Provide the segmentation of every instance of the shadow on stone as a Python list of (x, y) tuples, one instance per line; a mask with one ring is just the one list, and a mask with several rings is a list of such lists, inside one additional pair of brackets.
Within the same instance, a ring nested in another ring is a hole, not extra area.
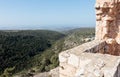
[(120, 77), (120, 63), (119, 66), (118, 66), (116, 71), (114, 75), (114, 77)]

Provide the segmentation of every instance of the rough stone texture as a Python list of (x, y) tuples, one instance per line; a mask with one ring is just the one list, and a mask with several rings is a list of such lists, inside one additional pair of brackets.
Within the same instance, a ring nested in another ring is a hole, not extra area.
[(63, 52), (59, 54), (59, 58), (60, 66), (59, 70), (60, 72), (59, 77), (120, 77), (120, 0), (96, 0), (96, 6), (95, 4), (96, 10), (96, 35), (95, 40), (81, 45)]
[(59, 67), (58, 67), (54, 69), (53, 69), (49, 72), (49, 76), (47, 77), (59, 77)]
[(64, 51), (63, 52), (59, 54), (59, 62), (62, 63), (67, 63), (67, 61), (69, 65), (70, 64), (74, 66), (74, 67), (78, 67), (79, 63), (78, 65), (79, 60), (78, 59), (80, 54), (81, 56), (81, 53), (88, 53), (86, 52), (95, 53), (103, 53), (107, 51), (105, 51), (106, 49), (105, 45), (106, 45), (105, 41), (95, 40), (92, 41), (87, 43), (85, 43), (81, 45), (68, 50)]
[(102, 40), (106, 40), (108, 45), (107, 45), (108, 47), (107, 52), (109, 52), (109, 54), (114, 55), (120, 55), (120, 0), (96, 0), (96, 6), (95, 4), (96, 10), (96, 39)]
[[(102, 55), (104, 54), (95, 53), (97, 54), (89, 53), (82, 53), (78, 56), (77, 57), (74, 53), (74, 57), (78, 58), (76, 59), (71, 59), (71, 62), (69, 62), (69, 60), (65, 62), (64, 63), (60, 62), (60, 70), (59, 74), (60, 72), (60, 77), (120, 77), (120, 56), (114, 56), (107, 54)], [(75, 63), (75, 65), (72, 64), (76, 61), (77, 61), (77, 66), (78, 64), (77, 68)], [(64, 53), (66, 54), (68, 53), (64, 52), (63, 51), (63, 55)], [(70, 54), (73, 55), (72, 51)], [(68, 60), (70, 57), (69, 55)]]

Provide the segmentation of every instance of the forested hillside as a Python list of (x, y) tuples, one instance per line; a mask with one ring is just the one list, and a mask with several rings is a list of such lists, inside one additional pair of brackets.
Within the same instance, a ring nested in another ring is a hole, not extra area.
[(82, 28), (78, 29), (75, 29), (63, 32), (60, 33), (55, 31), (41, 30), (36, 30), (18, 31), (0, 31), (0, 71), (2, 75), (0, 76), (4, 77), (6, 75), (10, 77), (12, 75), (11, 72), (14, 74), (17, 73), (16, 75), (21, 75), (21, 77), (29, 77), (30, 73), (29, 72), (31, 71), (37, 73), (48, 71), (58, 66), (59, 65), (58, 56), (58, 55), (61, 51), (69, 49), (79, 45), (85, 42), (86, 42), (90, 41), (94, 39), (94, 28)]
[(38, 54), (42, 54), (43, 52), (44, 51), (51, 47), (53, 43), (61, 38), (65, 37), (63, 36), (65, 35), (54, 31), (41, 30), (31, 31), (33, 30), (28, 30), (26, 31), (20, 31), (16, 32), (12, 31), (0, 31), (0, 73), (2, 74), (5, 69), (8, 68), (15, 67), (14, 72), (18, 72), (24, 69), (27, 69), (31, 67), (32, 64), (33, 63), (28, 61), (31, 60), (34, 56)]

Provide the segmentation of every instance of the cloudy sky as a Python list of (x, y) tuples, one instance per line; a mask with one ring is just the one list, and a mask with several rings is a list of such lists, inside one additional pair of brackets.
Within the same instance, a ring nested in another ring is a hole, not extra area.
[(47, 25), (54, 26), (58, 26), (65, 25), (70, 26), (77, 25), (83, 27), (95, 26), (95, 12), (94, 8), (95, 0), (0, 0), (0, 29), (4, 27), (23, 27), (36, 27), (37, 24), (37, 27), (44, 26), (49, 26)]

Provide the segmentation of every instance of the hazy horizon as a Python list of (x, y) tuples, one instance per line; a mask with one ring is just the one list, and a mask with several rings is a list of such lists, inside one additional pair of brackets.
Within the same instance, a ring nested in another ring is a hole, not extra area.
[(80, 26), (76, 25), (72, 26), (67, 25), (63, 26), (64, 25), (59, 26), (61, 25), (56, 26), (52, 27), (54, 26), (51, 27), (50, 25), (46, 26), (38, 26), (40, 25), (33, 27), (35, 26), (24, 26), (26, 27), (22, 26), (8, 26), (10, 27), (6, 26), (0, 26), (0, 30), (52, 30), (56, 31), (69, 30), (79, 28), (94, 28), (94, 26)]

